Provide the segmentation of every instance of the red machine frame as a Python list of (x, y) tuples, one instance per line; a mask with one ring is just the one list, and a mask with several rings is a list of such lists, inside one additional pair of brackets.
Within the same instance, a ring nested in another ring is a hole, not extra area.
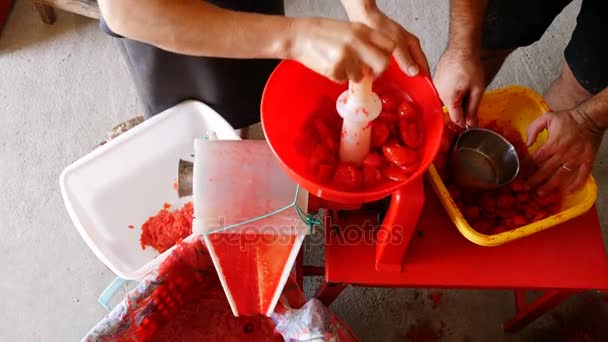
[[(427, 185), (426, 201), (416, 228), (404, 231), (390, 227), (380, 227), (383, 204), (379, 202), (363, 205), (357, 208), (345, 207), (325, 202), (312, 197), (309, 205), (311, 213), (320, 208), (325, 208), (325, 267), (303, 265), (303, 251), (297, 261), (295, 269), (298, 280), (302, 285), (304, 276), (324, 276), (322, 283), (314, 297), (329, 306), (349, 284), (357, 286), (483, 289), (514, 289), (516, 315), (502, 324), (504, 331), (513, 332), (521, 329), (575, 293), (588, 290), (608, 290), (608, 264), (597, 214), (595, 208), (575, 219), (532, 236), (496, 247), (484, 247), (473, 244), (461, 236), (449, 219), (435, 195), (429, 191)], [(379, 245), (376, 237), (383, 229), (389, 232), (388, 237), (400, 234), (400, 243), (386, 243), (389, 239), (383, 239)], [(544, 294), (530, 303), (526, 301), (526, 290), (545, 290)], [(386, 215), (403, 215), (407, 208), (388, 208)], [(422, 206), (423, 200), (411, 204), (410, 214), (415, 214), (417, 205)], [(385, 260), (390, 267), (376, 267)], [(411, 220), (418, 221), (418, 215), (412, 215)]]

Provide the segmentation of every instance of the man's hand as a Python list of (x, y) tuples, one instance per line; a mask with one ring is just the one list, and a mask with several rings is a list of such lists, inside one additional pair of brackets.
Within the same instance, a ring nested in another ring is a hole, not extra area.
[(448, 48), (444, 53), (437, 66), (434, 78), (434, 82), (440, 97), (442, 101), (447, 108), (452, 121), (462, 127), (466, 125), (471, 126), (477, 126), (477, 110), (485, 89), (484, 74), (479, 54), (478, 52), (466, 52), (462, 50)]
[(534, 144), (539, 133), (547, 129), (549, 137), (547, 141), (532, 157), (540, 168), (529, 180), (530, 187), (538, 187), (539, 194), (547, 193), (554, 189), (560, 189), (569, 192), (573, 192), (583, 185), (591, 173), (592, 166), (603, 135), (590, 130), (580, 123), (585, 116), (580, 114), (579, 109), (569, 111), (545, 113), (530, 124), (527, 130), (528, 146)]
[(304, 19), (296, 19), (293, 24), (293, 33), (288, 57), (299, 61), (308, 67), (336, 82), (341, 83), (349, 80), (354, 81), (360, 81), (368, 70), (372, 71), (375, 77), (379, 75), (389, 66), (391, 54), (395, 47), (393, 40), (386, 35), (370, 28), (364, 24), (317, 18), (308, 18)]
[(420, 71), (429, 74), (428, 63), (420, 45), (418, 38), (406, 30), (399, 24), (384, 14), (377, 6), (375, 0), (341, 0), (351, 22), (360, 22), (384, 34), (392, 40), (396, 46), (393, 54), (402, 71), (411, 76), (416, 76)]
[(365, 23), (371, 27), (385, 34), (395, 42), (395, 49), (393, 54), (402, 71), (411, 76), (415, 76), (421, 71), (426, 74), (430, 74), (428, 63), (425, 55), (422, 49), (418, 38), (406, 30), (399, 24), (387, 16), (377, 8), (368, 13)]
[(467, 126), (477, 126), (477, 110), (485, 88), (484, 72), (481, 62), (480, 52), (481, 48), (482, 24), (487, 2), (487, 0), (450, 0), (450, 25), (448, 45), (436, 68), (434, 82), (442, 101), (447, 108), (452, 121), (462, 127)]

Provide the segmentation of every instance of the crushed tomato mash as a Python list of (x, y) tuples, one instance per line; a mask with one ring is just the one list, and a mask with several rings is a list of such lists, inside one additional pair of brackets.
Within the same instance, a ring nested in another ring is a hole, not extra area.
[(162, 209), (154, 216), (150, 217), (142, 226), (142, 230), (140, 243), (143, 250), (148, 246), (162, 253), (187, 237), (192, 233), (193, 207), (191, 202), (188, 202), (180, 209), (171, 210), (171, 205), (167, 203), (164, 204)]

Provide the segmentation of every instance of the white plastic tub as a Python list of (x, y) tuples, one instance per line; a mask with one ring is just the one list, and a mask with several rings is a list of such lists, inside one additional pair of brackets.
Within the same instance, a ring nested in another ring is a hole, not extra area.
[(239, 140), (234, 130), (222, 117), (205, 104), (194, 101), (186, 101), (146, 121), (91, 152), (65, 169), (60, 176), (60, 186), (67, 210), (74, 224), (87, 244), (101, 261), (121, 278), (140, 280), (164, 259), (170, 250), (161, 255), (151, 248), (142, 249), (140, 245), (141, 225), (151, 216), (155, 215), (166, 202), (178, 207), (190, 199), (179, 199), (173, 185), (177, 175), (178, 162), (180, 158), (189, 158), (193, 152), (193, 140), (214, 131), (219, 139)]

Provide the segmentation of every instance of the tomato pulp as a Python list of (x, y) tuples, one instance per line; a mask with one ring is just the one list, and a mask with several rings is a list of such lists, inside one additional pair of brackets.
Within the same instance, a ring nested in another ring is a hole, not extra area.
[(148, 246), (162, 253), (172, 247), (177, 243), (189, 236), (192, 232), (193, 210), (192, 202), (188, 202), (180, 209), (170, 210), (171, 205), (167, 203), (164, 204), (162, 209), (154, 216), (150, 217), (142, 226), (142, 230), (140, 243), (143, 250)]
[(220, 266), (218, 270), (222, 277), (239, 315), (247, 315), (266, 314), (269, 310), (277, 290), (286, 265), (299, 236), (286, 234), (282, 235), (249, 233), (244, 231), (243, 233), (216, 233), (208, 236), (207, 241), (210, 253), (214, 253)]

